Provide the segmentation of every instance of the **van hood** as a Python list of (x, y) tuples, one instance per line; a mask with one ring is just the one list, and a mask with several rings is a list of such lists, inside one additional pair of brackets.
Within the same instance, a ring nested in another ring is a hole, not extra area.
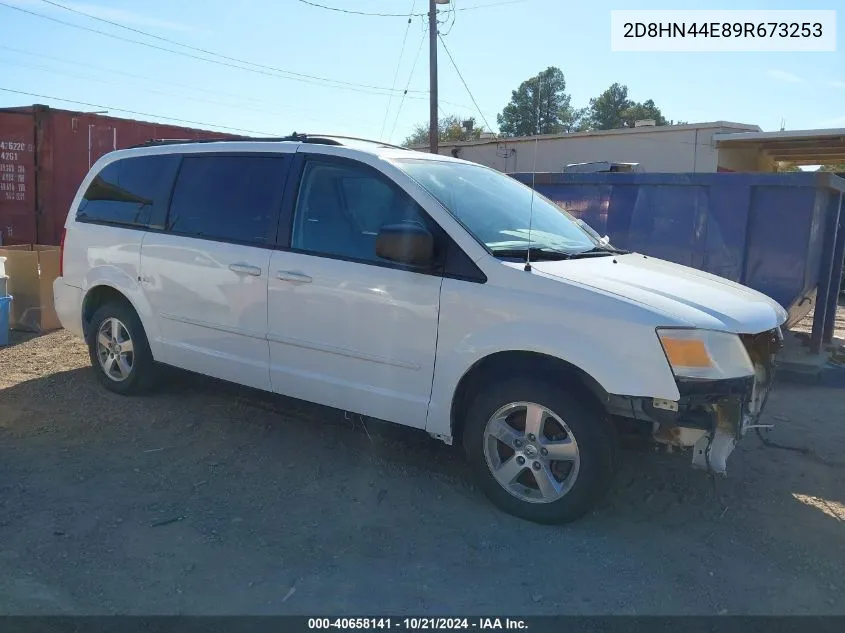
[(776, 301), (761, 293), (744, 286), (712, 274), (636, 253), (614, 256), (603, 256), (572, 260), (532, 262), (532, 269), (544, 275), (562, 281), (569, 281), (617, 295), (646, 306), (676, 320), (677, 324), (707, 329), (746, 334), (756, 334), (782, 325), (788, 317), (787, 313)]

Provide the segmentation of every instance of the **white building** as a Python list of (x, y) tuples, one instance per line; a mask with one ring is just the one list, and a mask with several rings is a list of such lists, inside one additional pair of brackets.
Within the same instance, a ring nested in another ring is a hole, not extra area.
[[(753, 141), (762, 132), (759, 126), (723, 121), (672, 126), (652, 126), (562, 134), (505, 138), (484, 138), (474, 141), (441, 143), (440, 154), (451, 155), (486, 165), (507, 173), (522, 172), (561, 172), (568, 164), (600, 161), (639, 164), (643, 172), (663, 172), (704, 173), (722, 171), (775, 171), (775, 157)], [(810, 144), (823, 133), (832, 131), (819, 130), (806, 132), (762, 133), (768, 140), (778, 136), (802, 134)], [(426, 151), (426, 147), (421, 145), (414, 148)]]

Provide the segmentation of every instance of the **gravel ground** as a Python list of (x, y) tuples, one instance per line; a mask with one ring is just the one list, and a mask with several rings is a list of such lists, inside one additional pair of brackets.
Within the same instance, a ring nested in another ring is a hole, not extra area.
[[(834, 330), (833, 337), (845, 343), (845, 294), (840, 294), (839, 298), (837, 311), (834, 323)], [(805, 317), (793, 326), (792, 331), (810, 334), (812, 330), (814, 311), (812, 311)]]
[(94, 380), (83, 345), (61, 331), (38, 337), (15, 335), (12, 347), (0, 349), (0, 613), (136, 614), (435, 613), (580, 614), (845, 614), (845, 391), (782, 385), (772, 395), (766, 417), (778, 424), (769, 439), (808, 449), (804, 453), (766, 447), (754, 436), (747, 438), (730, 460), (731, 477), (715, 482), (688, 467), (688, 455), (633, 448), (624, 451), (614, 490), (591, 515), (570, 526), (544, 527), (513, 519), (495, 510), (470, 483), (459, 452), (416, 433), (385, 424), (352, 425), (336, 411), (277, 398), (172, 371), (162, 391), (146, 398), (125, 398), (105, 392)]

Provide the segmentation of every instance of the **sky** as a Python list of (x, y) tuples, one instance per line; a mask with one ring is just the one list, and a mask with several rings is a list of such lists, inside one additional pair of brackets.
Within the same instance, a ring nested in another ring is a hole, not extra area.
[[(172, 122), (165, 117), (195, 122), (190, 126), (276, 135), (298, 132), (346, 134), (401, 143), (416, 125), (428, 121), (428, 48), (422, 18), (361, 16), (313, 7), (297, 0), (54, 0), (61, 5), (163, 38), (217, 54), (217, 64), (191, 58), (212, 56), (101, 22), (39, 0), (0, 0), (0, 108), (38, 103), (74, 110), (107, 110), (115, 116)], [(654, 100), (667, 118), (692, 122), (723, 120), (759, 125), (763, 130), (845, 127), (845, 43), (830, 53), (639, 53), (610, 51), (610, 10), (615, 9), (841, 9), (836, 17), (840, 43), (845, 39), (845, 7), (840, 0), (735, 0), (731, 2), (683, 0), (627, 0), (580, 2), (573, 0), (453, 0), (453, 15), (445, 15), (440, 31), (472, 95), (467, 91), (442, 46), (439, 50), (440, 113), (475, 117), (479, 125), (496, 129), (496, 117), (520, 83), (550, 65), (562, 68), (573, 105), (581, 108), (615, 81), (627, 85), (634, 101)], [(426, 12), (428, 0), (312, 0), (321, 4), (361, 12), (408, 14)], [(109, 37), (17, 11), (4, 5), (13, 5), (61, 21), (113, 34)], [(180, 51), (181, 55), (133, 43), (129, 39)], [(57, 99), (89, 103), (84, 106)], [(404, 101), (400, 91), (410, 88)]]

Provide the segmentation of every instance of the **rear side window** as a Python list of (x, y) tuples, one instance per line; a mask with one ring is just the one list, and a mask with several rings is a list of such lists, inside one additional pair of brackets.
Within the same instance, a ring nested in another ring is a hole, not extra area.
[(214, 155), (210, 156), (186, 156), (181, 167), (171, 202), (168, 224), (168, 230), (174, 233), (193, 237), (265, 246), (273, 241), (288, 162), (285, 156)]
[(168, 199), (180, 158), (174, 155), (156, 155), (122, 159), (106, 166), (91, 182), (77, 211), (76, 220), (84, 222), (98, 222), (144, 228), (164, 228)]

